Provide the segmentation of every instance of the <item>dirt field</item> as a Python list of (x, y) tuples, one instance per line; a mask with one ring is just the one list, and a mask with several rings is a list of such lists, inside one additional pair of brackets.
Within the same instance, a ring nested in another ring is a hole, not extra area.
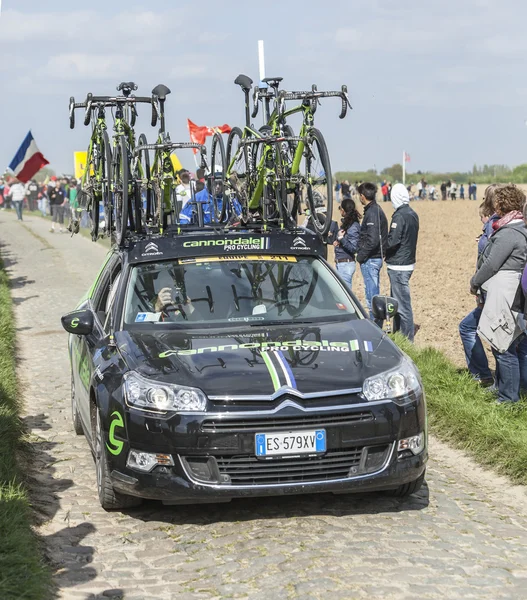
[[(458, 331), (458, 323), (475, 306), (474, 297), (469, 294), (469, 281), (474, 272), (477, 254), (477, 237), (481, 231), (481, 223), (477, 212), (482, 198), (477, 201), (412, 201), (412, 207), (419, 215), (420, 227), (416, 268), (411, 283), (415, 322), (421, 326), (415, 341), (417, 345), (432, 345), (442, 350), (461, 367), (465, 363)], [(364, 300), (364, 285), (359, 269), (353, 278), (353, 290), (362, 301)], [(381, 293), (388, 295), (391, 287), (384, 267), (381, 279)], [(389, 222), (393, 210), (390, 203), (381, 203)], [(482, 196), (485, 186), (478, 186), (478, 197)], [(339, 220), (335, 212), (334, 219)]]

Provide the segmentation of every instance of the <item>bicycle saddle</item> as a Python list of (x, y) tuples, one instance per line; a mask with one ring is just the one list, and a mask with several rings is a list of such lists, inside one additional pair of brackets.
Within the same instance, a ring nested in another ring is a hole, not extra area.
[(283, 79), (282, 77), (267, 77), (262, 80), (263, 83), (267, 83), (271, 85), (271, 87), (278, 87), (280, 83)]
[(253, 83), (253, 80), (249, 77), (245, 75), (241, 74), (235, 79), (234, 83), (241, 86), (242, 90), (246, 91), (250, 90)]
[(137, 84), (133, 82), (121, 82), (117, 87), (117, 91), (122, 91), (123, 95), (127, 96), (133, 91), (137, 90), (138, 88)]
[(171, 91), (168, 87), (163, 84), (158, 84), (152, 91), (152, 95), (153, 95), (159, 98), (159, 100), (163, 101), (165, 100), (167, 95), (171, 93)]

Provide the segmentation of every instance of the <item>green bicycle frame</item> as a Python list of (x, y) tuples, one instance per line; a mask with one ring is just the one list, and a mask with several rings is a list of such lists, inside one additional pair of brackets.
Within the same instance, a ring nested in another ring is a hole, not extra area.
[(135, 148), (135, 134), (133, 129), (128, 123), (122, 114), (118, 114), (115, 119), (113, 128), (114, 132), (112, 137), (113, 143), (113, 148), (115, 149), (119, 142), (120, 137), (124, 135), (127, 139), (130, 154), (132, 154)]
[[(267, 179), (270, 175), (275, 174), (274, 170), (267, 167), (267, 160), (269, 153), (273, 151), (273, 144), (265, 144), (261, 157), (256, 168), (258, 175), (256, 186), (254, 192), (249, 200), (248, 207), (253, 210), (258, 208), (262, 197), (265, 183)], [(264, 136), (259, 132), (247, 126), (243, 128), (242, 141), (248, 140), (252, 137), (258, 139), (264, 139)], [(244, 150), (241, 145), (237, 151), (235, 156), (232, 158), (227, 170), (227, 179), (230, 175), (236, 162)], [(252, 164), (252, 158), (250, 145), (247, 145), (248, 165)], [(281, 221), (281, 229), (285, 226)], [(264, 230), (268, 227), (265, 222)]]
[(92, 171), (95, 178), (95, 182), (97, 186), (97, 193), (102, 196), (102, 191), (100, 187), (102, 184), (103, 175), (102, 170), (102, 161), (99, 156), (99, 163), (96, 170), (94, 160), (94, 148), (99, 147), (100, 148), (104, 146), (103, 141), (103, 132), (107, 130), (106, 120), (104, 116), (99, 115), (91, 136), (87, 154), (86, 167), (81, 179), (81, 188), (85, 189), (87, 181), (91, 176)]
[[(282, 120), (297, 113), (302, 112), (303, 114), (303, 122), (298, 137), (301, 138), (305, 138), (309, 131), (314, 125), (314, 115), (311, 106), (308, 104), (302, 104), (291, 109), (287, 110), (279, 117), (277, 109), (273, 110), (268, 123), (272, 128), (272, 135), (277, 136), (281, 135), (280, 128), (280, 124)], [(291, 168), (291, 175), (298, 175), (301, 161), (304, 151), (305, 145), (305, 141), (299, 141), (296, 148)]]
[[(280, 130), (280, 124), (283, 119), (300, 112), (303, 112), (303, 121), (298, 138), (305, 138), (314, 124), (314, 116), (312, 108), (309, 104), (302, 104), (288, 110), (279, 116), (277, 109), (274, 109), (269, 119), (268, 125), (272, 128), (271, 133), (272, 137), (278, 137), (282, 134)], [(265, 144), (261, 159), (256, 167), (256, 171), (258, 174), (257, 184), (248, 204), (249, 209), (255, 210), (259, 207), (266, 179), (275, 171), (267, 167), (267, 160), (268, 152), (272, 152), (272, 144)], [(297, 143), (291, 167), (290, 175), (294, 176), (299, 174), (301, 161), (304, 153), (305, 146), (305, 142), (302, 140)], [(243, 130), (242, 141), (246, 141), (252, 137), (263, 140), (264, 136), (259, 132), (250, 127), (245, 126)], [(244, 148), (240, 146), (234, 157), (232, 158), (227, 170), (227, 177), (229, 177), (233, 169), (236, 162)], [(247, 146), (249, 157), (247, 161), (249, 167), (251, 163), (250, 146)], [(283, 229), (283, 222), (281, 226)]]
[[(157, 174), (157, 178), (161, 183), (160, 188), (164, 211), (170, 212), (171, 208), (171, 195), (176, 179), (173, 165), (171, 159), (171, 150), (156, 150), (152, 167), (152, 172)], [(166, 137), (160, 134), (157, 140), (156, 144), (163, 144), (169, 141)], [(163, 222), (160, 218), (159, 230), (161, 235), (163, 232)]]

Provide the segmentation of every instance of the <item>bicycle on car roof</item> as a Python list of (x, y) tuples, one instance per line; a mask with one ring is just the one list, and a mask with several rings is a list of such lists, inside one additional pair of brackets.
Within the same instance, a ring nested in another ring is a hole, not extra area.
[[(339, 91), (320, 93), (314, 85), (311, 91), (295, 92), (278, 91), (281, 78), (267, 78), (266, 82), (273, 88), (274, 92), (256, 88), (254, 94), (254, 108), (251, 116), (249, 103), (252, 80), (243, 74), (236, 78), (235, 83), (241, 87), (245, 97), (245, 125), (243, 129), (234, 127), (227, 142), (227, 165), (226, 181), (233, 191), (233, 195), (239, 197), (245, 210), (246, 223), (261, 220), (265, 227), (275, 225), (282, 229), (295, 223), (303, 199), (314, 216), (313, 223), (318, 233), (324, 236), (330, 225), (330, 221), (317, 216), (315, 198), (323, 198), (327, 214), (331, 214), (333, 199), (332, 179), (329, 155), (323, 135), (314, 125), (314, 116), (320, 97), (340, 97), (342, 102), (340, 118), (344, 118), (350, 105), (346, 85)], [(258, 130), (250, 123), (251, 117), (257, 116), (259, 100), (264, 104), (266, 124)], [(295, 137), (292, 129), (286, 122), (287, 117), (302, 112), (303, 120), (299, 135)], [(302, 100), (301, 104), (287, 110), (284, 103), (290, 100)], [(293, 194), (293, 201), (288, 203), (287, 194)], [(274, 101), (274, 110), (270, 113), (270, 100)], [(306, 198), (302, 197), (305, 188)]]

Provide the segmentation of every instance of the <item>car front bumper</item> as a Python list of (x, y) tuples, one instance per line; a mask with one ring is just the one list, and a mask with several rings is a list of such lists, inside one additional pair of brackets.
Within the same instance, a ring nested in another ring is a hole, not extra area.
[(223, 502), (242, 497), (261, 497), (331, 492), (332, 493), (362, 493), (394, 489), (402, 485), (416, 480), (424, 473), (428, 456), (425, 449), (420, 455), (400, 459), (395, 452), (392, 459), (381, 472), (342, 479), (314, 482), (273, 484), (269, 485), (234, 486), (200, 482), (190, 479), (187, 474), (174, 472), (164, 468), (152, 473), (124, 473), (114, 470), (111, 474), (112, 483), (115, 490), (125, 494), (144, 498), (160, 500), (167, 504), (186, 504), (204, 502)]
[[(340, 493), (363, 492), (393, 489), (418, 479), (425, 471), (427, 458), (426, 417), (424, 397), (420, 395), (407, 405), (399, 406), (391, 402), (383, 402), (346, 406), (344, 410), (309, 410), (294, 406), (288, 406), (264, 415), (250, 411), (233, 415), (222, 414), (220, 420), (209, 414), (185, 418), (180, 415), (171, 420), (151, 422), (133, 413), (128, 413), (128, 432), (133, 439), (126, 440), (126, 453), (110, 462), (111, 479), (115, 490), (124, 494), (163, 501), (168, 504), (227, 501), (239, 497), (258, 497), (327, 492)], [(318, 428), (316, 424), (326, 422), (327, 451), (321, 455), (303, 455), (266, 460), (255, 457), (255, 431), (283, 429), (286, 422), (290, 422), (293, 432)], [(174, 462), (173, 466), (158, 465), (148, 473), (127, 467), (126, 456), (130, 449), (168, 454)], [(424, 433), (424, 448), (416, 456), (409, 450), (398, 451), (398, 440)]]

